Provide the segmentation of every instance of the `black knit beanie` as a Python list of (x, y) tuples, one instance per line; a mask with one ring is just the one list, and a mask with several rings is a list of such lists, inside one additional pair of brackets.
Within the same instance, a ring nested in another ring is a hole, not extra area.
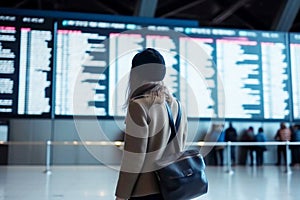
[(165, 62), (163, 56), (156, 50), (152, 48), (147, 48), (141, 52), (137, 53), (132, 60), (132, 71), (135, 71), (135, 76), (142, 80), (151, 81), (161, 81), (164, 79), (166, 72)]

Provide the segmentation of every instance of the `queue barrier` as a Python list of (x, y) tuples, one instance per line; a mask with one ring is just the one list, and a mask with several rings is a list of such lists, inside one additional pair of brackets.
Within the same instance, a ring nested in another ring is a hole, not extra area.
[[(59, 145), (65, 145), (78, 146), (83, 145), (88, 146), (92, 145), (93, 146), (113, 146), (120, 147), (124, 145), (124, 142), (120, 141), (83, 141), (85, 142), (79, 141), (51, 141), (49, 140), (45, 142), (43, 141), (34, 141), (30, 142), (24, 141), (0, 141), (0, 145), (46, 145), (46, 154), (45, 173), (51, 174), (51, 154), (52, 146)], [(231, 146), (257, 146), (261, 145), (270, 146), (274, 146), (285, 145), (286, 149), (286, 158), (288, 158), (289, 146), (298, 145), (300, 146), (300, 142), (292, 142), (288, 141), (284, 142), (275, 141), (261, 142), (213, 142), (200, 141), (198, 142), (187, 142), (187, 146), (194, 146), (198, 147), (207, 146), (222, 146), (227, 147), (227, 168), (226, 172), (233, 175), (234, 171), (232, 169), (230, 154), (231, 156)], [(291, 169), (287, 161), (286, 163), (285, 170), (286, 173), (291, 173)]]

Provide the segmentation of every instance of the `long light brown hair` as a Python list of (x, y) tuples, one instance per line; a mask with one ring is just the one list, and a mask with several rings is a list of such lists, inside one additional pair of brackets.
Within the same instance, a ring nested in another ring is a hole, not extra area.
[(141, 82), (140, 84), (136, 84), (136, 82), (132, 81), (131, 77), (130, 75), (127, 89), (126, 96), (126, 100), (124, 105), (124, 109), (128, 109), (127, 108), (131, 100), (133, 100), (138, 97), (143, 96), (147, 96), (151, 97), (153, 101), (159, 97), (160, 98), (169, 102), (171, 101), (172, 97), (171, 93), (170, 93), (168, 88), (165, 85), (163, 81), (149, 82)]

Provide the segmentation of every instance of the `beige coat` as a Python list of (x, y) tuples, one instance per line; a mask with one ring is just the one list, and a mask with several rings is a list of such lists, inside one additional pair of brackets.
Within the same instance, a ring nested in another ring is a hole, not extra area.
[[(155, 163), (162, 155), (171, 133), (169, 123), (167, 111), (165, 105), (165, 101), (158, 97), (157, 96), (153, 102), (153, 97), (145, 95), (135, 99), (129, 103), (127, 116), (126, 117), (126, 129), (125, 142), (122, 163), (116, 190), (116, 196), (127, 199), (127, 198), (137, 196), (142, 196), (159, 193), (158, 183), (155, 175), (153, 171), (156, 169)], [(180, 151), (183, 150), (187, 131), (187, 121), (184, 109), (182, 107), (182, 116), (177, 138), (179, 142)], [(169, 104), (173, 114), (174, 122), (178, 111), (177, 102), (173, 98)], [(174, 140), (167, 146), (172, 152), (179, 151), (179, 149), (175, 150)]]

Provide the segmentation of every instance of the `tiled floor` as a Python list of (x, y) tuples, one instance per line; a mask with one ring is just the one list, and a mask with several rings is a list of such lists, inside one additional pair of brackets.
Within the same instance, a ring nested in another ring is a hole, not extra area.
[[(117, 171), (113, 169), (103, 166), (53, 166), (51, 169), (52, 173), (49, 175), (43, 172), (45, 168), (42, 166), (2, 166), (0, 169), (0, 200), (97, 200), (113, 200), (115, 185), (117, 178)], [(292, 174), (285, 173), (284, 168), (274, 166), (254, 167), (243, 167), (239, 166), (233, 168), (234, 172), (232, 175), (226, 173), (226, 168), (208, 166), (206, 170), (209, 181), (209, 193), (197, 199), (202, 200), (282, 200), (300, 200), (300, 168), (292, 168)]]

